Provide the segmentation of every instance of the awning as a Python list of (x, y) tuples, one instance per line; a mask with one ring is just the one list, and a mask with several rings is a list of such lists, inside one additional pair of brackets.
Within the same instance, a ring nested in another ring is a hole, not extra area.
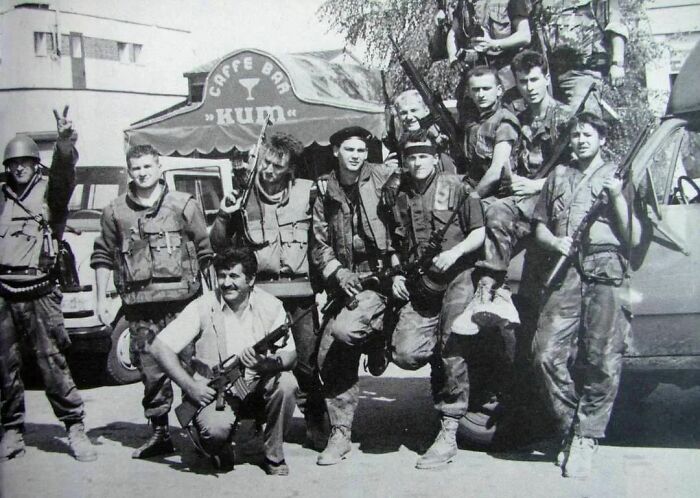
[(222, 154), (234, 149), (247, 150), (255, 143), (262, 124), (268, 115), (275, 124), (270, 130), (290, 133), (307, 145), (315, 142), (327, 146), (330, 134), (346, 126), (361, 125), (380, 138), (384, 132), (384, 107), (381, 100), (381, 79), (378, 71), (370, 71), (358, 65), (334, 63), (315, 54), (296, 54), (274, 55), (253, 49), (245, 49), (231, 53), (216, 63), (206, 78), (203, 101), (195, 104), (184, 103), (133, 124), (125, 132), (125, 138), (129, 145), (150, 144), (163, 155)]

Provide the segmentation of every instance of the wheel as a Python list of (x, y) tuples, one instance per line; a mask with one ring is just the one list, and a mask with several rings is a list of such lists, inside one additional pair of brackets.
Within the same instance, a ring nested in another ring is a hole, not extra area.
[(111, 348), (107, 355), (106, 368), (106, 378), (113, 384), (118, 385), (134, 383), (140, 380), (140, 375), (138, 370), (131, 362), (129, 350), (130, 342), (129, 330), (127, 321), (122, 317), (114, 327), (111, 334)]
[(493, 412), (484, 408), (476, 412), (468, 412), (459, 420), (458, 436), (461, 441), (471, 446), (488, 447), (493, 445), (497, 427)]

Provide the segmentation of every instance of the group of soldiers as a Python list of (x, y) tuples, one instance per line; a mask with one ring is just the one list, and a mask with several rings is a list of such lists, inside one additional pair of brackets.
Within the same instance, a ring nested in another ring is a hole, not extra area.
[[(131, 355), (144, 383), (143, 407), (153, 435), (131, 455), (141, 459), (173, 453), (168, 416), (173, 400), (172, 380), (198, 408), (188, 431), (197, 448), (221, 468), (233, 465), (232, 438), (239, 418), (253, 413), (264, 427), (264, 470), (270, 475), (287, 475), (282, 443), (296, 404), (305, 416), (308, 444), (319, 452), (318, 465), (336, 465), (351, 453), (353, 418), (360, 402), (358, 372), (363, 354), (365, 370), (381, 376), (390, 361), (409, 371), (431, 364), (431, 388), (441, 427), (431, 447), (416, 462), (417, 469), (437, 468), (453, 460), (457, 453), (456, 432), (470, 402), (469, 359), (477, 340), (502, 343), (511, 362), (516, 341), (528, 340), (531, 379), (554, 419), (548, 438), (552, 455), (566, 477), (587, 477), (598, 440), (604, 436), (619, 382), (623, 350), (631, 319), (626, 298), (630, 252), (642, 244), (646, 224), (639, 194), (622, 183), (603, 153), (608, 128), (589, 83), (608, 73), (614, 86), (622, 81), (625, 32), (615, 0), (569, 0), (543, 10), (547, 54), (526, 48), (532, 37), (531, 6), (524, 0), (464, 0), (445, 8), (437, 19), (450, 19), (447, 52), (456, 63), (465, 64), (460, 105), (464, 140), (458, 155), (434, 122), (425, 123), (430, 111), (417, 90), (403, 91), (392, 100), (401, 131), (397, 149), (382, 163), (368, 162), (369, 145), (378, 138), (358, 125), (338, 130), (328, 138), (337, 162), (330, 173), (313, 180), (295, 178), (305, 147), (289, 133), (268, 133), (255, 153), (251, 177), (225, 196), (209, 233), (199, 203), (190, 195), (170, 190), (162, 178), (158, 152), (148, 145), (131, 146), (126, 155), (129, 189), (104, 208), (91, 262), (96, 274), (97, 312), (103, 324), (114, 323), (105, 297), (112, 273), (131, 335)], [(67, 426), (72, 454), (81, 462), (97, 458), (82, 426), (83, 406), (61, 353), (69, 343), (60, 314), (61, 295), (52, 272), (51, 248), (64, 230), (77, 153), (70, 141), (71, 122), (58, 116), (58, 140), (48, 182), (40, 174), (38, 148), (25, 136), (10, 141), (3, 160), (8, 175), (0, 207), (0, 338), (3, 437), (0, 446), (0, 461), (24, 454), (23, 389), (19, 376), (21, 344), (33, 349), (55, 413)], [(556, 285), (541, 290), (548, 259), (572, 255), (572, 234), (601, 195), (606, 201)], [(209, 380), (232, 353), (244, 367), (242, 397), (227, 393), (224, 407)], [(523, 244), (528, 248), (518, 310), (514, 307), (505, 277), (512, 257)], [(256, 347), (269, 333), (287, 325), (292, 332), (268, 349)], [(520, 98), (507, 99), (506, 74)], [(559, 161), (545, 176), (540, 172), (555, 154)], [(576, 384), (571, 370), (575, 359), (582, 365)], [(481, 26), (481, 36), (475, 36), (469, 22)], [(506, 406), (514, 396), (505, 389)]]

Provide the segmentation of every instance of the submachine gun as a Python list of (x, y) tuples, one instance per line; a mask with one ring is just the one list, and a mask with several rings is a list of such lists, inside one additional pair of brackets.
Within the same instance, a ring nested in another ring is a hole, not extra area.
[[(568, 255), (561, 255), (550, 272), (544, 284), (544, 290), (548, 290), (553, 286), (560, 281), (569, 266), (581, 249), (583, 240), (589, 229), (596, 220), (600, 214), (601, 209), (607, 202), (607, 193), (603, 190), (598, 195), (590, 208), (572, 234), (572, 241), (571, 248)], [(639, 134), (615, 173), (615, 177), (626, 183), (628, 179), (633, 160), (644, 143), (651, 130), (652, 122), (648, 122), (643, 130)]]
[[(212, 369), (212, 377), (208, 385), (216, 391), (215, 405), (218, 412), (225, 409), (225, 395), (230, 392), (239, 405), (250, 392), (244, 377), (244, 368), (239, 357), (234, 354)], [(275, 349), (275, 343), (287, 335), (291, 327), (314, 308), (311, 307), (293, 321), (289, 321), (277, 328), (253, 345), (254, 351), (259, 355)], [(204, 407), (195, 403), (187, 397), (183, 397), (183, 403), (174, 409), (178, 420), (183, 428), (188, 428), (194, 419)]]

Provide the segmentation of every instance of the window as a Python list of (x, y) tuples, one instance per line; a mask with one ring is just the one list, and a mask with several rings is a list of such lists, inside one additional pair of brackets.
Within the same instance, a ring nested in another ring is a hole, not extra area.
[(117, 42), (118, 53), (120, 62), (130, 64), (136, 64), (140, 62), (140, 58), (142, 49), (142, 45), (140, 44)]
[(34, 48), (36, 56), (49, 56), (55, 52), (54, 38), (52, 33), (48, 32), (34, 32)]

